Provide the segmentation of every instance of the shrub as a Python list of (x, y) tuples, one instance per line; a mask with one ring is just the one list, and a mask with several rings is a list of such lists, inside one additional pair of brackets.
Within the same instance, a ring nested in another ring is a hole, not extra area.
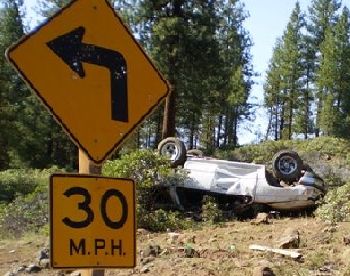
[(137, 219), (138, 227), (144, 228), (153, 231), (157, 232), (169, 230), (172, 231), (179, 229), (184, 229), (188, 228), (192, 225), (191, 221), (186, 220), (179, 212), (167, 211), (161, 209), (157, 210), (150, 211), (150, 212), (145, 209), (138, 206), (137, 211)]
[(306, 264), (308, 268), (313, 269), (317, 269), (323, 266), (327, 259), (328, 261), (329, 257), (330, 256), (327, 256), (326, 252), (316, 252), (318, 251), (308, 254)]
[(37, 232), (40, 228), (48, 223), (48, 197), (47, 193), (35, 193), (25, 196), (21, 195), (17, 196), (15, 200), (7, 205), (3, 205), (0, 214), (0, 232), (2, 236), (9, 237), (18, 237), (27, 232)]
[(252, 162), (260, 164), (267, 163), (271, 162), (273, 155), (277, 152), (281, 150), (291, 148), (292, 146), (290, 141), (280, 140), (282, 141), (267, 141), (262, 143), (258, 145), (247, 145), (228, 152), (226, 151), (220, 151), (217, 153), (218, 157), (234, 161), (248, 162)]
[(47, 189), (48, 185), (49, 177), (52, 173), (58, 171), (58, 167), (51, 167), (53, 168), (43, 170), (29, 169), (30, 170), (18, 169), (13, 169), (0, 172), (0, 202), (10, 202), (14, 200), (17, 195), (26, 195), (32, 193), (37, 189)]
[(325, 197), (323, 203), (316, 211), (316, 216), (317, 216), (324, 220), (333, 222), (344, 221), (350, 221), (350, 182), (347, 182), (346, 184), (340, 187), (330, 190)]
[(42, 170), (9, 170), (0, 172), (0, 193), (1, 198), (0, 213), (0, 235), (8, 237), (18, 237), (26, 232), (33, 231), (38, 231), (48, 223), (48, 192), (49, 176), (54, 172), (59, 171), (57, 167), (51, 167), (53, 168)]
[(210, 223), (211, 224), (217, 224), (220, 222), (224, 221), (223, 215), (221, 210), (219, 210), (218, 205), (216, 201), (213, 197), (208, 196), (204, 196), (203, 201), (203, 207), (202, 205), (203, 213), (203, 220)]
[(169, 162), (162, 157), (149, 150), (138, 150), (124, 155), (118, 160), (108, 161), (104, 164), (102, 172), (103, 175), (113, 177), (130, 178), (134, 180), (136, 184), (137, 210), (137, 223), (139, 228), (145, 228), (152, 231), (163, 231), (167, 229), (174, 229), (186, 227), (186, 223), (178, 212), (174, 212), (162, 210), (156, 210), (155, 204), (156, 193), (163, 189), (157, 189), (158, 184), (162, 183), (161, 187), (172, 185), (175, 181), (179, 182), (184, 180), (185, 174), (181, 170), (176, 172), (170, 169)]
[(331, 137), (321, 137), (307, 140), (290, 140), (266, 141), (257, 145), (246, 145), (233, 150), (221, 150), (217, 152), (218, 158), (224, 157), (224, 159), (247, 162), (264, 163), (270, 163), (274, 154), (281, 150), (287, 149), (296, 151), (300, 154), (313, 152), (317, 152), (324, 155), (336, 156), (345, 160), (350, 160), (348, 153), (348, 149), (350, 145), (349, 141), (343, 139)]
[(153, 152), (149, 150), (138, 150), (124, 155), (118, 160), (110, 161), (106, 161), (103, 166), (102, 173), (103, 175), (113, 177), (129, 178), (133, 179), (136, 183), (138, 188), (151, 187), (158, 178), (164, 176), (168, 175), (170, 172), (168, 161)]
[(323, 154), (327, 154), (332, 156), (345, 157), (348, 151), (349, 145), (350, 147), (349, 141), (348, 141), (344, 139), (332, 137), (322, 137), (318, 138), (312, 139), (302, 142), (304, 143), (300, 143), (300, 150), (304, 151), (305, 152), (319, 152)]

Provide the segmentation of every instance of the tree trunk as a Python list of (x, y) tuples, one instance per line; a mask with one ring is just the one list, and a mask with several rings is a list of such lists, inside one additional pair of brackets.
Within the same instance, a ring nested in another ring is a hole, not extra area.
[(264, 139), (267, 140), (268, 140), (269, 132), (270, 134), (272, 126), (273, 114), (273, 109), (272, 107), (268, 108), (270, 109), (269, 114), (268, 124), (265, 135)]
[(192, 120), (190, 127), (189, 143), (189, 149), (193, 149), (194, 147), (194, 123)]
[(228, 132), (228, 128), (229, 124), (228, 119), (229, 115), (228, 117), (228, 112), (226, 112), (226, 114), (224, 122), (224, 141), (223, 145), (226, 146), (227, 144)]
[(219, 148), (220, 146), (220, 140), (221, 128), (223, 121), (223, 116), (221, 115), (219, 115), (218, 127), (216, 128), (218, 129), (217, 132), (216, 148)]
[(320, 95), (317, 103), (317, 107), (316, 112), (317, 112), (316, 117), (316, 122), (315, 133), (315, 137), (319, 137), (320, 131), (320, 119), (321, 115), (322, 105), (323, 98), (321, 94), (323, 92), (320, 92)]
[(162, 134), (162, 109), (160, 108), (158, 108), (156, 112), (158, 113), (156, 117), (156, 126), (155, 139), (153, 147), (156, 149), (161, 140)]
[[(176, 80), (178, 76), (177, 71), (177, 66), (176, 62), (180, 57), (178, 56), (178, 52), (173, 49), (179, 45), (179, 36), (175, 35), (169, 34), (168, 53), (169, 64), (168, 71), (169, 72), (168, 81), (170, 82), (171, 86), (170, 92), (166, 100), (164, 111), (163, 123), (162, 136), (163, 139), (175, 136), (176, 132), (176, 100), (177, 96), (176, 89)], [(170, 2), (172, 5), (172, 10), (171, 17), (177, 18), (182, 16), (182, 6), (185, 0), (175, 0)]]
[(275, 107), (275, 115), (274, 113), (275, 117), (274, 132), (275, 135), (273, 136), (275, 136), (274, 139), (276, 142), (278, 139), (278, 118), (279, 120), (278, 115), (278, 102)]
[(166, 101), (164, 109), (163, 126), (162, 133), (162, 139), (175, 136), (176, 132), (175, 124), (176, 118), (175, 111), (176, 113), (176, 93), (173, 85), (168, 96), (166, 99)]
[(233, 145), (235, 148), (238, 144), (237, 132), (238, 126), (238, 117), (237, 106), (234, 110), (233, 115)]
[(304, 129), (304, 139), (307, 140), (308, 136), (308, 132), (309, 114), (309, 83), (310, 73), (310, 69), (311, 68), (307, 67), (306, 78), (306, 89), (304, 93), (305, 108), (304, 113), (304, 122), (305, 120)]
[(284, 115), (285, 111), (284, 102), (282, 102), (281, 108), (280, 123), (280, 128), (279, 137), (280, 135), (279, 139), (283, 139), (283, 135), (284, 123)]
[(54, 153), (54, 140), (53, 133), (54, 125), (53, 127), (52, 123), (50, 119), (50, 130), (48, 134), (49, 138), (48, 136), (46, 147), (46, 154), (48, 158), (48, 161), (52, 163), (56, 163), (53, 161)]
[(140, 128), (138, 128), (136, 137), (137, 141), (136, 140), (137, 148), (138, 149), (140, 149), (141, 145), (141, 141), (140, 143), (141, 137)]
[(233, 144), (234, 136), (233, 138), (234, 133), (233, 132), (233, 124), (234, 120), (233, 116), (233, 112), (231, 109), (228, 113), (228, 120), (227, 124), (228, 122), (227, 137), (227, 143), (228, 145), (232, 145)]
[(293, 109), (293, 102), (291, 98), (289, 101), (289, 118), (288, 133), (288, 140), (291, 140), (292, 136), (292, 125)]
[(9, 159), (8, 150), (8, 144), (7, 140), (3, 137), (0, 136), (0, 170), (4, 170), (9, 168)]

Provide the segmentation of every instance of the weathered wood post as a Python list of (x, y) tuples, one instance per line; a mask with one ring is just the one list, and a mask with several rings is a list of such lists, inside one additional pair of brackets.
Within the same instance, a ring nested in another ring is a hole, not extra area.
[[(80, 149), (79, 150), (79, 173), (82, 174), (90, 174), (101, 175), (102, 165), (103, 164), (97, 165), (89, 159), (87, 155)], [(105, 275), (104, 270), (90, 269), (86, 270), (80, 270), (81, 276), (103, 276)]]

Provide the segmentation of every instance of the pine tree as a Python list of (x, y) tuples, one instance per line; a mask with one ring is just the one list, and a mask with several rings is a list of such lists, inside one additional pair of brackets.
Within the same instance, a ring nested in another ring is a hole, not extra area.
[(277, 39), (275, 46), (273, 50), (273, 55), (269, 63), (269, 66), (266, 75), (266, 79), (264, 85), (264, 99), (265, 105), (268, 109), (269, 116), (269, 120), (267, 132), (267, 138), (271, 133), (276, 141), (281, 139), (281, 132), (283, 131), (282, 112), (281, 112), (284, 105), (282, 95), (282, 83), (281, 74), (282, 76), (281, 67), (282, 43), (281, 39)]
[[(244, 5), (237, 1), (222, 1), (220, 5), (218, 16), (219, 21), (217, 38), (219, 46), (220, 59), (216, 62), (217, 70), (217, 75), (215, 75), (217, 81), (216, 90), (218, 94), (217, 99), (218, 109), (214, 114), (216, 113), (218, 117), (217, 137), (216, 146), (220, 145), (225, 146), (235, 147), (238, 143), (238, 139), (237, 135), (239, 123), (250, 116), (251, 106), (247, 103), (249, 95), (251, 89), (253, 72), (251, 61), (250, 48), (252, 45), (249, 34), (245, 29), (243, 24), (248, 15), (244, 9)], [(220, 133), (223, 128), (223, 134)]]
[[(280, 42), (278, 42), (275, 51), (273, 60), (267, 75), (267, 82), (265, 86), (265, 92), (266, 98), (265, 103), (271, 108), (270, 112), (271, 116), (274, 111), (275, 115), (274, 122), (279, 124), (279, 131), (275, 128), (275, 140), (279, 133), (279, 138), (286, 139), (291, 139), (293, 134), (297, 129), (295, 125), (296, 120), (295, 115), (296, 111), (302, 106), (298, 103), (304, 101), (302, 90), (302, 78), (303, 70), (302, 66), (301, 45), (302, 28), (304, 25), (304, 20), (298, 1), (291, 15), (290, 20)], [(276, 105), (274, 108), (274, 102)]]
[(201, 123), (203, 112), (206, 109), (208, 96), (215, 84), (215, 77), (216, 73), (215, 62), (219, 59), (218, 44), (216, 40), (215, 33), (217, 23), (217, 19), (215, 15), (216, 9), (216, 1), (206, 1), (198, 2), (194, 1), (188, 4), (188, 9), (198, 11), (190, 16), (194, 17), (190, 22), (186, 24), (188, 34), (183, 38), (185, 58), (182, 60), (178, 85), (178, 108), (176, 124), (179, 129), (184, 129), (184, 136), (188, 136), (188, 147), (193, 148), (196, 143), (196, 137), (201, 134), (199, 127)]
[(349, 19), (349, 12), (347, 8), (344, 8), (341, 17), (335, 26), (327, 29), (325, 39), (321, 45), (321, 61), (317, 76), (316, 82), (319, 93), (322, 94), (323, 103), (320, 112), (320, 121), (319, 123), (320, 129), (324, 135), (341, 136), (350, 136), (347, 134), (349, 125), (346, 120), (348, 115), (350, 80), (350, 71), (349, 67), (350, 63), (349, 48), (350, 50), (349, 34), (350, 30)]
[(301, 39), (301, 28), (303, 27), (304, 21), (303, 15), (301, 14), (299, 2), (298, 1), (292, 13), (286, 30), (282, 38), (283, 42), (282, 55), (282, 87), (286, 103), (285, 106), (285, 114), (284, 122), (288, 127), (283, 138), (290, 139), (292, 138), (293, 131), (295, 121), (294, 117), (294, 113), (297, 109), (299, 105), (297, 101), (302, 100), (301, 83), (302, 70), (301, 61), (301, 47), (300, 43)]
[[(76, 148), (72, 143), (67, 136), (48, 113), (35, 95), (29, 91), (24, 83), (12, 69), (6, 78), (9, 84), (8, 94), (13, 99), (10, 103), (11, 107), (15, 109), (15, 116), (13, 120), (12, 130), (17, 132), (11, 135), (11, 140), (13, 145), (11, 148), (12, 166), (24, 166), (40, 168), (48, 167), (54, 164), (71, 169), (76, 166), (77, 153)], [(13, 22), (14, 27), (21, 30), (11, 41), (7, 46), (18, 40), (24, 35), (20, 12), (14, 18), (19, 18)], [(8, 0), (6, 2), (17, 3), (17, 10), (21, 3), (18, 1)]]
[(338, 18), (337, 13), (341, 6), (341, 0), (312, 0), (311, 5), (308, 10), (309, 10), (309, 16), (310, 22), (307, 27), (310, 34), (313, 40), (313, 44), (316, 52), (319, 51), (321, 43), (324, 41), (326, 33), (327, 28), (336, 24)]
[(307, 34), (302, 34), (301, 41), (301, 62), (303, 71), (302, 82), (302, 95), (298, 103), (298, 111), (296, 115), (295, 121), (296, 125), (296, 132), (304, 134), (304, 139), (308, 139), (309, 134), (314, 131), (314, 126), (312, 109), (312, 105), (314, 101), (313, 92), (313, 85), (315, 77), (315, 64), (314, 60), (315, 54), (315, 50), (313, 46), (311, 37)]
[(251, 69), (248, 36), (244, 31), (242, 22), (245, 18), (243, 10), (238, 1), (210, 1), (165, 1), (160, 3), (151, 1), (141, 1), (135, 13), (136, 18), (131, 22), (138, 22), (138, 26), (133, 28), (139, 30), (140, 39), (172, 86), (172, 92), (167, 101), (165, 108), (163, 128), (163, 136), (175, 135), (176, 128), (182, 129), (183, 136), (188, 136), (189, 147), (193, 147), (197, 136), (212, 137), (212, 135), (200, 134), (199, 129), (202, 124), (203, 117), (212, 116), (210, 125), (212, 129), (204, 130), (213, 133), (216, 126), (217, 117), (221, 118), (220, 126), (225, 125), (224, 120), (228, 121), (226, 112), (230, 112), (232, 129), (230, 135), (236, 138), (236, 133), (232, 134), (242, 114), (246, 115), (246, 110), (236, 107), (237, 116), (228, 107), (227, 99), (232, 90), (229, 81), (239, 66), (244, 76), (244, 90), (247, 94), (250, 89), (250, 74)]
[[(325, 39), (326, 35), (327, 29), (335, 25), (338, 19), (337, 12), (341, 6), (341, 0), (312, 0), (311, 6), (309, 8), (309, 23), (307, 27), (311, 40), (311, 44), (315, 54), (314, 59), (315, 66), (314, 69), (314, 73), (319, 70), (320, 63), (322, 58), (322, 54), (320, 50), (321, 45)], [(323, 105), (324, 96), (321, 91), (315, 91), (316, 111), (315, 134), (318, 137), (320, 126), (320, 116)]]
[(17, 125), (15, 124), (18, 110), (22, 108), (22, 100), (28, 93), (17, 75), (7, 62), (4, 54), (7, 48), (16, 41), (23, 36), (24, 32), (20, 10), (22, 3), (21, 1), (9, 0), (1, 0), (0, 19), (0, 27), (1, 31), (0, 36), (0, 52), (3, 53), (0, 57), (0, 130), (0, 169), (7, 169), (10, 165), (10, 156), (14, 149), (13, 147), (16, 146), (17, 137), (20, 137)]

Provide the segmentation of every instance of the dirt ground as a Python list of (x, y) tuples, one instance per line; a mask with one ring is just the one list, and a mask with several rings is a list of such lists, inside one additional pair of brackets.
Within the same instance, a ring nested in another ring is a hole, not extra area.
[[(105, 275), (109, 276), (120, 275), (135, 275), (144, 274), (162, 276), (194, 275), (198, 276), (207, 275), (263, 275), (260, 268), (267, 267), (272, 269), (275, 275), (350, 275), (350, 245), (344, 242), (344, 237), (350, 236), (350, 223), (340, 223), (333, 225), (322, 222), (315, 218), (293, 218), (271, 219), (269, 224), (259, 225), (252, 225), (251, 221), (234, 221), (212, 226), (200, 226), (196, 229), (181, 231), (179, 235), (171, 233), (152, 233), (139, 229), (137, 235), (137, 266), (133, 269), (106, 270)], [(37, 263), (38, 252), (49, 242), (46, 236), (32, 235), (19, 240), (0, 240), (0, 275), (4, 275), (8, 272), (16, 270), (21, 266), (26, 266)], [(295, 229), (299, 231), (300, 237), (299, 251), (304, 256), (298, 260), (294, 260), (275, 253), (255, 252), (249, 250), (249, 245), (256, 244), (276, 247), (276, 243), (286, 229)], [(35, 275), (63, 275), (63, 271), (48, 269), (43, 269)], [(151, 246), (156, 249), (154, 254), (149, 254)]]

